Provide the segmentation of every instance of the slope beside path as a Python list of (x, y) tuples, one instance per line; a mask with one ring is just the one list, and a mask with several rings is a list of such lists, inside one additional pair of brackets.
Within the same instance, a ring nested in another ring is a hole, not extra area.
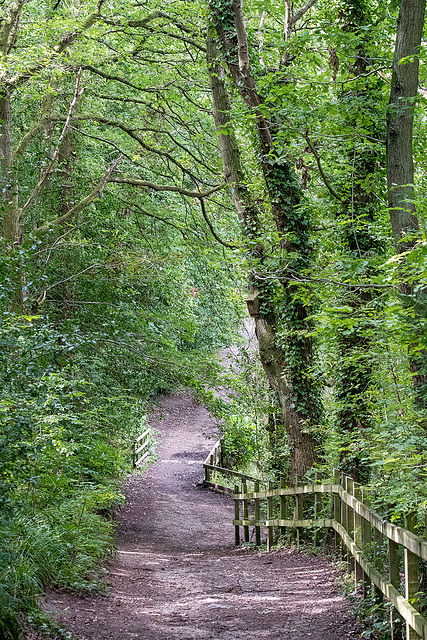
[(269, 554), (234, 548), (233, 501), (196, 485), (202, 476), (202, 463), (212, 445), (204, 434), (215, 434), (215, 425), (205, 408), (194, 403), (190, 397), (170, 396), (164, 399), (149, 422), (160, 434), (158, 461), (144, 474), (130, 477), (126, 490), (127, 502), (118, 515), (117, 545), (119, 555), (107, 568), (107, 581), (111, 586), (107, 595), (80, 598), (72, 594), (55, 592), (49, 596), (45, 606), (64, 627), (82, 640), (259, 640), (353, 640), (359, 637), (360, 627), (349, 612), (349, 605), (334, 586), (335, 573), (329, 562), (321, 557), (312, 557), (285, 550)]

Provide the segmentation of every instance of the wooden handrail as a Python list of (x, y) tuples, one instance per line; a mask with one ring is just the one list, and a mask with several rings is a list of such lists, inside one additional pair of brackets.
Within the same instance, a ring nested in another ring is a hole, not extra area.
[[(350, 478), (343, 478), (335, 469), (334, 474), (335, 483), (329, 484), (312, 484), (301, 486), (286, 487), (282, 486), (261, 491), (258, 484), (253, 492), (248, 492), (244, 483), (241, 491), (237, 485), (232, 496), (235, 501), (235, 517), (234, 522), (236, 544), (240, 543), (240, 527), (243, 527), (245, 541), (249, 541), (249, 527), (254, 527), (257, 541), (261, 540), (260, 529), (268, 529), (267, 548), (272, 544), (274, 530), (278, 528), (283, 532), (285, 528), (293, 528), (298, 532), (304, 528), (312, 527), (333, 529), (350, 555), (354, 559), (356, 580), (361, 578), (365, 585), (370, 582), (386, 597), (406, 622), (408, 638), (418, 637), (427, 640), (427, 619), (417, 611), (416, 604), (408, 586), (418, 584), (417, 562), (405, 561), (405, 574), (406, 596), (400, 594), (399, 557), (397, 551), (399, 544), (407, 555), (427, 560), (427, 541), (406, 528), (395, 525), (385, 520), (359, 498), (362, 494), (361, 487)], [(375, 560), (371, 561), (364, 552), (364, 547), (369, 548), (375, 538), (372, 534), (372, 530), (377, 531), (388, 540), (388, 576), (381, 575)], [(333, 517), (325, 518), (305, 519), (303, 515), (303, 497), (311, 494), (318, 496), (315, 506), (315, 512), (319, 514), (319, 504), (322, 494), (332, 495)], [(286, 510), (283, 501), (287, 498), (294, 498), (294, 519), (283, 517)], [(272, 502), (275, 497), (280, 497), (280, 518), (275, 517)], [(263, 499), (266, 503), (267, 517), (263, 519), (259, 518), (260, 504)], [(254, 504), (254, 514), (259, 517), (249, 517), (249, 507), (251, 500)], [(240, 518), (240, 503), (243, 503), (243, 518)]]
[(255, 477), (223, 467), (220, 463), (222, 461), (221, 448), (221, 443), (219, 439), (212, 448), (205, 460), (203, 464), (205, 475), (203, 482), (203, 486), (213, 488), (216, 490), (228, 493), (234, 491), (228, 487), (217, 482), (211, 482), (211, 472), (240, 479), (242, 483), (247, 482), (255, 483), (263, 481), (259, 478)]
[[(424, 560), (427, 560), (427, 541), (402, 527), (393, 524), (385, 520), (374, 511), (350, 494), (340, 485), (329, 485), (308, 485), (296, 487), (278, 488), (268, 491), (233, 494), (233, 499), (245, 500), (256, 499), (266, 499), (270, 497), (282, 496), (294, 496), (302, 494), (323, 493), (337, 493), (343, 502), (349, 506), (359, 515), (366, 520), (381, 533), (389, 539), (407, 549)], [(240, 475), (234, 472), (238, 476)]]

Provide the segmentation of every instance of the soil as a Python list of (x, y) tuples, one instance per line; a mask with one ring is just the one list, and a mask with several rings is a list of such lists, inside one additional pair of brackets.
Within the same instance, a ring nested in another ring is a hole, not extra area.
[(201, 487), (202, 463), (214, 441), (205, 437), (216, 433), (215, 423), (204, 407), (197, 405), (190, 397), (170, 396), (164, 399), (150, 420), (151, 426), (159, 432), (158, 460), (144, 473), (131, 476), (126, 487), (127, 502), (118, 515), (117, 556), (107, 567), (107, 581), (110, 587), (106, 595), (96, 595), (84, 598), (65, 592), (51, 593), (44, 604), (55, 620), (81, 640), (244, 640), (353, 640), (360, 637), (361, 628), (350, 612), (350, 605), (335, 587), (336, 571), (327, 559), (320, 556), (312, 557), (290, 550), (282, 550), (270, 553), (234, 546), (233, 503), (229, 498)]

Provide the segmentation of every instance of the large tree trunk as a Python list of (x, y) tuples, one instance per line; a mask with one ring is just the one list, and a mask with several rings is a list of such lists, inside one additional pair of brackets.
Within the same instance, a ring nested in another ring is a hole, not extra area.
[[(336, 425), (341, 438), (340, 457), (341, 470), (358, 482), (365, 482), (369, 477), (370, 467), (364, 451), (362, 456), (359, 444), (361, 436), (372, 424), (368, 393), (371, 385), (375, 383), (374, 368), (370, 353), (374, 338), (368, 337), (373, 327), (365, 325), (366, 307), (375, 300), (376, 305), (380, 304), (377, 291), (373, 289), (361, 290), (356, 287), (345, 289), (338, 303), (351, 307), (360, 320), (349, 329), (347, 312), (337, 318), (343, 320), (342, 331), (337, 329), (337, 357), (335, 379), (335, 397), (337, 402)], [(348, 159), (349, 173), (347, 179), (351, 186), (350, 191), (346, 190), (338, 213), (343, 234), (343, 252), (352, 260), (366, 260), (365, 277), (373, 276), (376, 268), (369, 264), (371, 258), (384, 252), (383, 243), (375, 234), (376, 222), (379, 212), (378, 201), (374, 193), (367, 191), (364, 185), (384, 164), (382, 151), (375, 148), (362, 138), (363, 145), (359, 139), (357, 145), (349, 143), (345, 150)], [(343, 30), (354, 34), (360, 38), (355, 59), (351, 63), (349, 73), (351, 77), (359, 77), (357, 91), (347, 90), (341, 92), (341, 101), (347, 108), (354, 102), (357, 106), (363, 100), (365, 117), (372, 115), (369, 127), (369, 134), (380, 140), (384, 137), (384, 130), (377, 121), (376, 108), (382, 89), (379, 79), (375, 85), (368, 76), (364, 85), (362, 83), (371, 63), (365, 38), (369, 38), (364, 29), (373, 22), (368, 0), (348, 2), (341, 5), (340, 16), (343, 22)], [(352, 115), (348, 123), (357, 129), (357, 125)], [(343, 274), (344, 281), (347, 274)]]
[[(401, 0), (397, 29), (389, 105), (387, 120), (387, 180), (390, 217), (397, 253), (401, 253), (411, 249), (418, 238), (419, 225), (414, 202), (414, 187), (413, 136), (414, 100), (418, 91), (419, 60), (417, 56), (422, 37), (426, 4), (426, 0)], [(413, 57), (410, 61), (399, 64), (402, 59)]]
[[(281, 410), (281, 415), (291, 453), (291, 476), (302, 476), (317, 462), (319, 445), (313, 434), (306, 431), (306, 425), (318, 423), (320, 412), (316, 386), (311, 380), (312, 356), (311, 339), (306, 336), (308, 326), (307, 317), (310, 311), (294, 299), (296, 291), (287, 281), (288, 275), (284, 273), (283, 303), (278, 310), (268, 285), (263, 285), (255, 276), (251, 284), (259, 290), (261, 310), (256, 317), (256, 331), (259, 343), (260, 359), (270, 385), (277, 397)], [(231, 195), (241, 223), (248, 250), (258, 269), (262, 269), (263, 255), (262, 233), (259, 227), (257, 209), (244, 182), (237, 140), (232, 131), (229, 114), (230, 105), (220, 66), (217, 61), (218, 53), (210, 33), (208, 39), (207, 54), (211, 83), (214, 117), (217, 130), (225, 177), (231, 188)], [(293, 171), (286, 163), (271, 165), (266, 156), (273, 147), (273, 141), (268, 124), (259, 111), (257, 117), (257, 127), (262, 153), (262, 167), (267, 186), (273, 203), (272, 212), (276, 227), (280, 234), (282, 250), (292, 252), (295, 248), (288, 240), (290, 233), (299, 240), (307, 240), (306, 226), (299, 219), (295, 207), (299, 202), (299, 191)], [(233, 4), (236, 11), (240, 12), (241, 19), (236, 21), (240, 36), (244, 41), (246, 55), (239, 46), (241, 67), (245, 82), (240, 83), (240, 75), (236, 75), (236, 65), (230, 65), (230, 70), (246, 104), (255, 108), (261, 103), (251, 76), (247, 58), (247, 45), (240, 5)], [(286, 318), (290, 324), (288, 331), (290, 335), (285, 345), (278, 345), (278, 315)]]
[(1, 156), (0, 161), (2, 173), (2, 190), (1, 199), (3, 211), (2, 228), (6, 252), (21, 245), (22, 241), (22, 218), (18, 203), (18, 193), (17, 170), (14, 160), (13, 145), (11, 129), (11, 111), (10, 98), (5, 88), (0, 94), (0, 152)]
[(10, 98), (5, 88), (0, 93), (0, 154), (1, 178), (2, 232), (3, 250), (9, 257), (7, 271), (9, 298), (9, 309), (18, 313), (24, 313), (26, 297), (25, 280), (25, 271), (22, 262), (22, 257), (17, 249), (21, 246), (23, 238), (22, 213), (19, 206), (18, 197), (18, 186), (17, 163), (14, 154), (12, 135), (11, 110)]
[[(413, 125), (414, 117), (414, 103), (418, 91), (419, 71), (419, 60), (417, 55), (421, 44), (425, 16), (426, 0), (401, 0), (397, 27), (389, 105), (387, 120), (387, 175), (388, 199), (391, 223), (397, 255), (412, 249), (420, 239), (419, 225), (414, 198)], [(427, 353), (419, 348), (416, 335), (414, 341), (410, 348), (410, 366), (413, 376), (416, 403), (424, 408), (427, 404), (426, 392), (427, 386)], [(416, 294), (414, 284), (407, 282), (402, 276), (400, 291), (408, 297), (408, 304), (413, 306), (418, 314), (416, 300), (421, 295), (425, 295), (425, 289), (418, 288)], [(409, 59), (400, 64), (401, 59)]]

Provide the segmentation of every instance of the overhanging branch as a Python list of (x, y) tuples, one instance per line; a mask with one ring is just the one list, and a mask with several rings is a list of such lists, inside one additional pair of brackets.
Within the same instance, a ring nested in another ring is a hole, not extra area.
[(63, 224), (75, 216), (83, 210), (97, 198), (101, 196), (103, 190), (111, 175), (118, 165), (122, 158), (120, 154), (106, 171), (94, 190), (65, 214), (51, 221), (46, 223), (34, 231), (35, 235), (43, 232), (48, 231), (51, 227)]
[(177, 186), (161, 185), (148, 181), (130, 178), (119, 178), (115, 177), (108, 180), (111, 183), (125, 184), (141, 188), (151, 189), (158, 192), (167, 191), (181, 194), (182, 195), (194, 198), (204, 198), (224, 188), (226, 185), (223, 183), (203, 192), (195, 191), (191, 191)]

